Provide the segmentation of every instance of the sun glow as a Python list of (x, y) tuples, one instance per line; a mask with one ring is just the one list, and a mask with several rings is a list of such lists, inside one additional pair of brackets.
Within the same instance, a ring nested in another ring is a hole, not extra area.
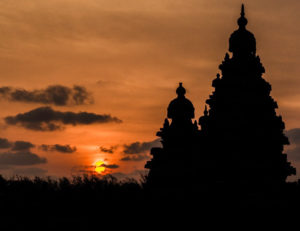
[(103, 173), (105, 170), (106, 169), (104, 165), (105, 163), (103, 161), (99, 160), (95, 162), (94, 167), (95, 165), (94, 171), (99, 174)]

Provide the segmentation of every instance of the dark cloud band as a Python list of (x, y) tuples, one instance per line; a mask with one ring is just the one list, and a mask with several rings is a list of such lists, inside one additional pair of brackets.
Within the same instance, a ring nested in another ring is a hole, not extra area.
[(125, 144), (124, 147), (124, 151), (123, 149), (124, 154), (139, 154), (144, 153), (148, 151), (153, 147), (159, 147), (161, 146), (160, 139), (156, 139), (156, 140), (148, 142), (136, 142), (129, 144)]
[(0, 138), (0, 148), (6, 149), (10, 149), (8, 150), (0, 153), (0, 168), (14, 166), (25, 166), (32, 165), (48, 163), (46, 158), (39, 157), (37, 154), (31, 152), (30, 149), (36, 146), (30, 142), (22, 141), (9, 142), (6, 138)]
[(53, 85), (46, 88), (47, 89), (35, 90), (30, 91), (23, 89), (17, 89), (10, 87), (0, 87), (0, 98), (6, 99), (12, 101), (24, 102), (31, 103), (52, 104), (58, 106), (74, 105), (91, 104), (93, 101), (92, 95), (87, 91), (85, 87), (76, 85), (72, 88), (60, 85)]
[(146, 160), (150, 158), (151, 157), (145, 154), (143, 155), (136, 155), (126, 156), (120, 159), (122, 161), (136, 161), (134, 162), (142, 161)]
[(286, 135), (289, 139), (291, 146), (292, 147), (287, 147), (287, 149), (286, 151), (288, 155), (288, 159), (292, 161), (296, 162), (300, 161), (300, 128), (296, 128), (289, 130), (285, 132)]
[(77, 148), (75, 147), (76, 146), (72, 147), (69, 145), (59, 145), (61, 144), (49, 145), (44, 144), (40, 146), (40, 150), (41, 149), (44, 151), (55, 151), (63, 153), (72, 153), (76, 152)]
[(0, 149), (7, 149), (9, 148), (13, 151), (27, 151), (34, 147), (35, 147), (35, 145), (29, 142), (23, 141), (18, 141), (12, 142), (5, 138), (0, 138)]
[(102, 166), (109, 169), (115, 169), (119, 168), (119, 165), (115, 164), (108, 164), (110, 165), (103, 164)]
[(6, 124), (11, 125), (19, 125), (27, 129), (39, 131), (52, 131), (64, 129), (62, 125), (74, 125), (72, 126), (81, 125), (86, 125), (100, 123), (106, 123), (113, 122), (118, 123), (123, 122), (117, 118), (110, 115), (106, 114), (101, 115), (93, 113), (83, 112), (76, 113), (72, 112), (66, 112), (56, 111), (49, 107), (41, 107), (25, 113), (18, 114), (15, 116), (9, 116), (5, 118)]
[(134, 142), (130, 144), (127, 144), (123, 145), (123, 153), (125, 156), (119, 160), (122, 161), (136, 161), (134, 162), (143, 161), (149, 159), (149, 155), (147, 155), (147, 151), (148, 153), (152, 147), (161, 147), (161, 144), (160, 139), (155, 139), (155, 140), (148, 142)]
[(32, 168), (20, 168), (14, 169), (13, 173), (15, 174), (13, 175), (19, 175), (23, 176), (23, 175), (27, 176), (31, 176), (35, 177), (37, 176), (42, 177), (46, 175), (47, 171), (47, 170), (39, 168), (35, 168), (31, 167)]
[(100, 152), (111, 154), (113, 154), (115, 150), (116, 150), (118, 146), (117, 145), (115, 146), (106, 147), (100, 146), (99, 148)]
[(20, 152), (8, 152), (0, 153), (0, 165), (8, 166), (6, 165), (13, 166), (22, 166), (31, 165), (42, 164), (47, 163), (47, 162), (46, 158), (42, 158), (40, 157), (36, 154), (32, 153), (29, 151), (22, 151)]
[(11, 145), (11, 141), (10, 143), (6, 138), (0, 138), (0, 149), (3, 149), (10, 148), (12, 144)]
[(35, 145), (29, 142), (23, 141), (18, 141), (14, 142), (14, 143), (11, 150), (16, 151), (27, 151), (32, 148), (36, 146)]

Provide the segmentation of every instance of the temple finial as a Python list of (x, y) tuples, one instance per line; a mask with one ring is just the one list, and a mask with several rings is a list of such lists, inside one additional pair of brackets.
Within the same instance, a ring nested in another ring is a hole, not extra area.
[(241, 17), (244, 17), (245, 15), (244, 4), (242, 4), (241, 9)]
[(182, 81), (181, 83), (180, 81), (179, 86), (176, 91), (176, 92), (179, 98), (180, 97), (184, 97), (184, 96), (186, 92), (185, 88), (182, 86)]
[(238, 20), (238, 24), (240, 28), (245, 28), (245, 26), (246, 26), (248, 22), (246, 18), (245, 17), (245, 11), (244, 4), (242, 4), (241, 9), (240, 18)]

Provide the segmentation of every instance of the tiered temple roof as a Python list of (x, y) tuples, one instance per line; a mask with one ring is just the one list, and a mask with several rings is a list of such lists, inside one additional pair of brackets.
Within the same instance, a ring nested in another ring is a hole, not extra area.
[[(224, 59), (219, 68), (222, 72), (213, 80), (212, 85), (215, 89), (206, 102), (209, 107), (205, 106), (204, 115), (200, 117), (199, 122), (202, 130), (198, 130), (197, 123), (192, 121), (194, 117), (194, 106), (185, 96), (185, 90), (180, 82), (177, 92), (178, 97), (171, 102), (168, 108), (168, 118), (172, 120), (170, 125), (166, 118), (164, 127), (156, 134), (162, 138), (163, 148), (153, 148), (151, 152), (154, 158), (145, 165), (150, 170), (148, 178), (151, 183), (157, 182), (161, 185), (171, 181), (175, 184), (189, 178), (201, 182), (206, 178), (211, 183), (219, 183), (229, 185), (244, 185), (252, 187), (270, 185), (279, 185), (285, 182), (288, 176), (295, 174), (295, 169), (287, 160), (287, 155), (283, 153), (284, 145), (289, 144), (288, 138), (283, 133), (285, 126), (281, 116), (276, 114), (277, 102), (270, 96), (271, 86), (262, 76), (265, 70), (256, 53), (256, 41), (254, 35), (246, 29), (247, 21), (243, 4), (238, 23), (239, 28), (231, 34), (229, 41), (229, 51), (233, 55), (226, 54)], [(178, 171), (178, 166), (182, 166), (182, 171)], [(182, 163), (191, 163), (186, 166)]]

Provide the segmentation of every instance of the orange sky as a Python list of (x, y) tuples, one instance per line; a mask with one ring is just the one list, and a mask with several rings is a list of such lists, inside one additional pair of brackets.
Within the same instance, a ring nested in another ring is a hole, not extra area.
[[(124, 156), (124, 145), (136, 142), (149, 142), (156, 139), (155, 133), (162, 126), (168, 104), (175, 96), (175, 90), (179, 82), (183, 82), (187, 92), (187, 97), (194, 103), (197, 119), (202, 113), (205, 101), (212, 91), (211, 82), (219, 71), (218, 67), (227, 51), (229, 35), (237, 28), (236, 20), (239, 16), (241, 2), (236, 0), (125, 0), (1, 0), (0, 5), (0, 87), (23, 88), (27, 90), (44, 89), (51, 85), (58, 84), (72, 88), (73, 84), (83, 86), (93, 95), (94, 103), (85, 105), (50, 106), (57, 111), (86, 112), (100, 114), (108, 114), (119, 118), (124, 122), (73, 126), (68, 124), (64, 130), (54, 131), (34, 131), (17, 126), (7, 125), (0, 119), (0, 138), (5, 138), (12, 142), (19, 140), (30, 142), (36, 146), (30, 151), (47, 159), (47, 163), (22, 166), (17, 165), (0, 167), (0, 172), (5, 175), (34, 171), (53, 176), (68, 176), (76, 169), (94, 164), (97, 159), (104, 160), (107, 165), (117, 165), (109, 171), (116, 173), (136, 174), (138, 170), (142, 170), (146, 160), (136, 161), (120, 161)], [(278, 114), (282, 114), (287, 130), (300, 127), (300, 80), (299, 76), (300, 52), (300, 30), (298, 24), (299, 20), (300, 2), (296, 0), (245, 0), (246, 16), (249, 22), (247, 28), (255, 35), (257, 42), (257, 51), (266, 70), (264, 78), (272, 84), (272, 95), (279, 105)], [(1, 118), (27, 112), (45, 105), (40, 103), (13, 102), (0, 98), (1, 109), (0, 114)], [(53, 151), (43, 151), (38, 147), (42, 144), (52, 145), (56, 144), (76, 146), (76, 152), (69, 154)], [(112, 155), (99, 151), (100, 146), (107, 148), (116, 146)]]

